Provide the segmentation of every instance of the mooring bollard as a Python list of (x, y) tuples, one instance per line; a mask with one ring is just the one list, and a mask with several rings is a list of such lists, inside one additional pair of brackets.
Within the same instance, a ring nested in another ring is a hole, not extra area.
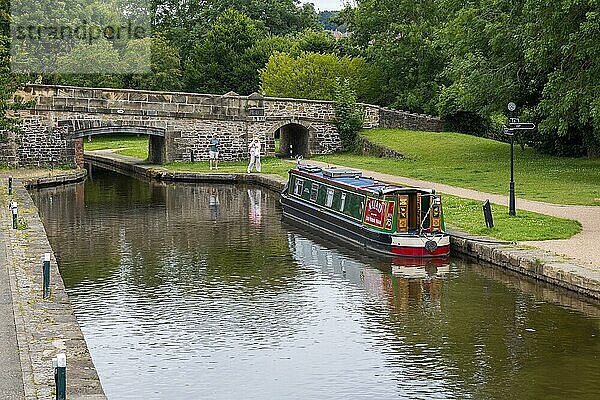
[(13, 185), (13, 180), (12, 176), (9, 176), (8, 179), (8, 194), (11, 195), (12, 195)]
[(49, 297), (50, 291), (49, 286), (50, 288), (50, 253), (45, 253), (44, 255), (43, 266), (43, 298), (45, 299)]
[(17, 224), (18, 210), (17, 203), (15, 202), (11, 202), (12, 218), (13, 225), (13, 229), (17, 229)]
[(56, 391), (56, 400), (66, 400), (66, 355), (61, 353), (62, 354), (57, 354), (57, 357), (52, 359), (52, 363), (54, 371), (54, 376)]

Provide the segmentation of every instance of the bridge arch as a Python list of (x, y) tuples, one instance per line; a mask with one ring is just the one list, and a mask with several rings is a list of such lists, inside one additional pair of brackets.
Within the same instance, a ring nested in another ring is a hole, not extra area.
[(105, 126), (103, 127), (94, 127), (81, 129), (73, 132), (72, 137), (73, 139), (82, 138), (95, 135), (110, 134), (139, 134), (153, 136), (165, 137), (165, 128), (158, 128), (142, 126)]
[(92, 120), (80, 120), (76, 121), (68, 120), (63, 121), (59, 121), (58, 126), (67, 126), (67, 137), (75, 142), (76, 164), (83, 165), (83, 138), (97, 135), (114, 134), (121, 134), (144, 135), (149, 136), (148, 147), (148, 160), (150, 163), (161, 164), (165, 162), (166, 158), (166, 148), (165, 144), (166, 128), (163, 126), (141, 125), (139, 121), (131, 121), (131, 125), (126, 124), (129, 121), (120, 121), (116, 123), (114, 121)]
[(291, 119), (279, 123), (273, 131), (273, 136), (276, 137), (279, 135), (280, 143), (280, 155), (287, 157), (294, 157), (301, 156), (305, 158), (310, 157), (311, 153), (311, 148), (314, 141), (315, 133), (315, 129), (309, 124), (300, 120)]

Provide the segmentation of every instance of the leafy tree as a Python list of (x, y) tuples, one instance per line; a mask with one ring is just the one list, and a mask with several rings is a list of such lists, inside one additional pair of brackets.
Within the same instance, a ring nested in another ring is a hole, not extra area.
[(344, 151), (350, 151), (356, 148), (358, 133), (362, 127), (363, 123), (363, 109), (357, 105), (355, 94), (347, 78), (343, 80), (339, 78), (336, 80), (335, 97), (334, 95), (335, 104), (335, 125), (341, 140)]
[[(526, 14), (525, 29), (527, 40), (525, 51), (526, 65), (533, 74), (544, 77), (541, 95), (541, 99), (537, 108), (537, 116), (541, 121), (539, 128), (544, 139), (545, 149), (555, 153), (569, 154), (575, 152), (579, 144), (591, 156), (600, 156), (600, 46), (600, 11), (597, 0), (584, 1), (570, 0), (559, 3), (536, 2), (530, 0), (525, 3)], [(543, 19), (544, 24), (534, 23)]]
[(251, 19), (234, 9), (230, 8), (224, 11), (204, 37), (203, 41), (196, 46), (185, 67), (186, 89), (194, 92), (224, 93), (232, 90), (242, 94), (247, 94), (253, 87), (257, 87), (257, 81), (256, 72), (242, 63), (254, 59), (251, 55), (245, 53), (250, 49), (255, 46), (263, 34)]
[(440, 76), (445, 64), (444, 55), (436, 44), (436, 35), (441, 13), (435, 0), (415, 2), (411, 0), (357, 0), (357, 8), (346, 8), (339, 16), (348, 24), (348, 28), (352, 33), (350, 40), (356, 45), (363, 49), (366, 60), (379, 71), (382, 89), (377, 100), (379, 104), (416, 111), (432, 113), (436, 111), (437, 94), (441, 85)]
[(293, 57), (285, 53), (277, 53), (272, 56), (264, 68), (260, 70), (261, 88), (270, 96), (329, 100), (333, 100), (335, 91), (338, 85), (337, 80), (343, 77), (347, 77), (349, 83), (361, 101), (368, 102), (376, 95), (377, 75), (365, 60), (359, 57), (355, 58), (345, 56), (341, 57), (331, 54), (324, 54), (303, 52), (297, 57)]
[(69, 85), (92, 87), (111, 87), (118, 88), (122, 87), (122, 74), (124, 70), (124, 65), (119, 53), (107, 40), (100, 40), (91, 44), (78, 44), (69, 54), (58, 57), (57, 64), (59, 71), (78, 71), (78, 73), (63, 73), (59, 75), (60, 83)]
[(23, 103), (18, 99), (13, 99), (14, 92), (26, 78), (27, 76), (11, 73), (10, 64), (10, 17), (9, 13), (10, 5), (9, 0), (0, 0), (0, 132), (0, 136), (5, 137), (3, 130), (18, 131), (18, 126), (19, 120), (12, 114), (28, 105), (27, 103)]
[[(125, 50), (124, 59), (125, 64), (134, 63), (138, 64), (147, 62), (147, 60), (136, 60), (136, 58), (147, 53), (146, 51), (137, 49), (137, 46), (150, 47), (151, 51), (151, 71), (144, 73), (132, 75), (127, 85), (128, 87), (132, 88), (148, 90), (169, 91), (180, 90), (182, 86), (181, 80), (182, 76), (179, 54), (177, 50), (173, 47), (161, 36), (154, 36), (156, 37), (141, 39), (130, 42)], [(135, 66), (127, 66), (126, 70), (129, 71), (135, 70)]]
[(335, 52), (336, 43), (332, 35), (325, 31), (310, 29), (292, 36), (292, 45), (285, 51), (296, 58), (298, 56), (303, 52), (326, 54)]
[(319, 21), (325, 30), (332, 31), (337, 30), (343, 33), (347, 32), (346, 26), (342, 24), (338, 24), (338, 19), (340, 12), (338, 11), (322, 11), (318, 13)]

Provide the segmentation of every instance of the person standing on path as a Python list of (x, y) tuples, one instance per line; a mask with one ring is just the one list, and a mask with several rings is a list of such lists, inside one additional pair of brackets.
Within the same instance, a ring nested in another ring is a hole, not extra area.
[(251, 173), (253, 167), (255, 166), (257, 172), (261, 173), (261, 164), (260, 160), (261, 150), (261, 145), (258, 137), (254, 137), (252, 141), (249, 145), (250, 162), (247, 169), (247, 173)]
[(215, 168), (218, 171), (219, 151), (220, 141), (216, 136), (216, 134), (213, 134), (213, 136), (210, 141), (209, 144), (209, 162), (210, 170), (214, 169), (213, 168), (213, 163)]

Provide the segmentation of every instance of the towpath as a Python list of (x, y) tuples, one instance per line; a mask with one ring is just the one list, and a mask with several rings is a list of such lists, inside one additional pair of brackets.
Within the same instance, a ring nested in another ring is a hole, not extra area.
[[(517, 198), (516, 203), (517, 209), (530, 211), (562, 218), (574, 219), (580, 222), (582, 226), (581, 232), (569, 239), (526, 242), (520, 242), (519, 244), (531, 246), (556, 254), (576, 260), (577, 264), (600, 272), (600, 206), (560, 205)], [(483, 201), (489, 199), (491, 203), (504, 205), (508, 205), (509, 200), (507, 196), (487, 193), (426, 181), (365, 170), (363, 170), (363, 174), (379, 180), (402, 185), (432, 188), (439, 192), (465, 198)], [(335, 165), (311, 160), (306, 162), (320, 166), (333, 166)]]

